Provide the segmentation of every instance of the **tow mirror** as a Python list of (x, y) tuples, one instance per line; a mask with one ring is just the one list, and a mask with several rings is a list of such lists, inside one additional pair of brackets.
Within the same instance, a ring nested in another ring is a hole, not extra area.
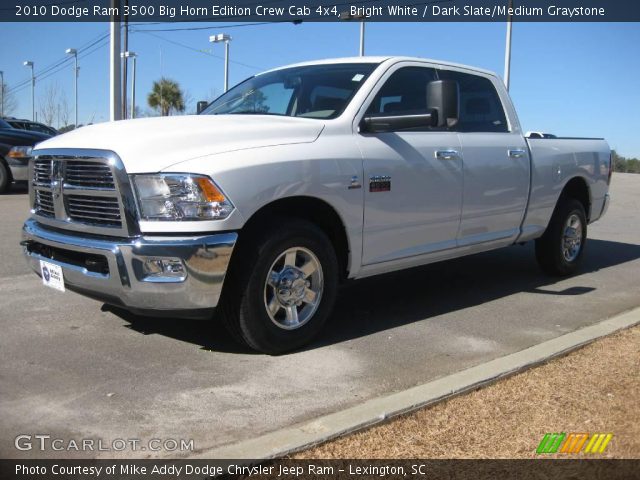
[(197, 104), (197, 114), (199, 114), (204, 110), (205, 110), (209, 103), (210, 102), (204, 101), (198, 101)]
[(452, 80), (438, 80), (427, 83), (427, 108), (436, 112), (436, 120), (433, 126), (450, 128), (458, 124), (459, 114), (459, 87), (457, 82)]
[(427, 113), (391, 116), (383, 114), (365, 116), (362, 121), (361, 130), (365, 132), (376, 133), (380, 133), (397, 131), (423, 127), (429, 127), (433, 126), (436, 119), (435, 113)]

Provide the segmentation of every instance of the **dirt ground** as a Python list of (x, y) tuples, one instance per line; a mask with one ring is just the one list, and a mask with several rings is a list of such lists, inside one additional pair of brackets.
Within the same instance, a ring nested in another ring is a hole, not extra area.
[(612, 433), (613, 437), (602, 454), (565, 454), (543, 455), (548, 458), (640, 458), (640, 327), (634, 327), (597, 341), (565, 356), (494, 384), (397, 418), (383, 424), (320, 445), (292, 456), (298, 459), (367, 458), (537, 458), (536, 450), (546, 432)]

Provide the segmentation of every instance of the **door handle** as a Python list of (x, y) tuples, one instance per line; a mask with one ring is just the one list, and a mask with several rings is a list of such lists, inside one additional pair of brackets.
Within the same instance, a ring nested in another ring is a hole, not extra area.
[(459, 152), (455, 150), (439, 150), (435, 152), (435, 155), (436, 159), (443, 160), (451, 160), (458, 159), (459, 157)]
[(517, 159), (525, 157), (526, 153), (526, 151), (522, 149), (512, 149), (507, 151), (510, 158)]

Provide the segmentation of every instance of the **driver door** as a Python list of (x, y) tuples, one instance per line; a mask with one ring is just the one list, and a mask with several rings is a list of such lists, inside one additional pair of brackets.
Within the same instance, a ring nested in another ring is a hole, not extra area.
[[(417, 256), (455, 247), (462, 209), (462, 150), (458, 134), (425, 127), (414, 130), (379, 133), (358, 133), (357, 138), (363, 156), (365, 188), (363, 240), (363, 266)], [(426, 91), (428, 83), (438, 79), (434, 69), (426, 66), (401, 64), (390, 70), (382, 80), (382, 86), (375, 94), (365, 114), (397, 115), (426, 112)]]

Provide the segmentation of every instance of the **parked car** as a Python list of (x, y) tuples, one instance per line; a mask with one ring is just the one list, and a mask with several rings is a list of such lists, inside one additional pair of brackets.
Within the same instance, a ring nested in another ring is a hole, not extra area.
[(11, 117), (5, 117), (4, 120), (8, 123), (14, 128), (24, 130), (46, 134), (50, 136), (55, 136), (60, 133), (54, 128), (49, 126), (42, 123), (27, 120), (23, 119), (19, 119)]
[(0, 118), (0, 194), (5, 192), (14, 181), (28, 181), (28, 163), (31, 158), (32, 149), (37, 143), (52, 137), (50, 135), (34, 132), (30, 132), (13, 128), (9, 124)]
[(513, 105), (500, 78), (491, 72), (455, 64), (405, 57), (361, 57), (304, 63), (276, 69), (248, 78), (211, 103), (200, 115), (129, 120), (89, 126), (46, 141), (36, 148), (29, 205), (33, 213), (23, 227), (23, 246), (27, 261), (49, 287), (74, 291), (143, 314), (210, 317), (213, 307), (236, 340), (271, 355), (299, 348), (316, 336), (331, 313), (339, 283), (535, 240), (537, 258), (544, 271), (557, 275), (572, 275), (582, 261), (588, 224), (601, 218), (608, 206), (611, 171), (610, 149), (603, 139), (525, 139)]

